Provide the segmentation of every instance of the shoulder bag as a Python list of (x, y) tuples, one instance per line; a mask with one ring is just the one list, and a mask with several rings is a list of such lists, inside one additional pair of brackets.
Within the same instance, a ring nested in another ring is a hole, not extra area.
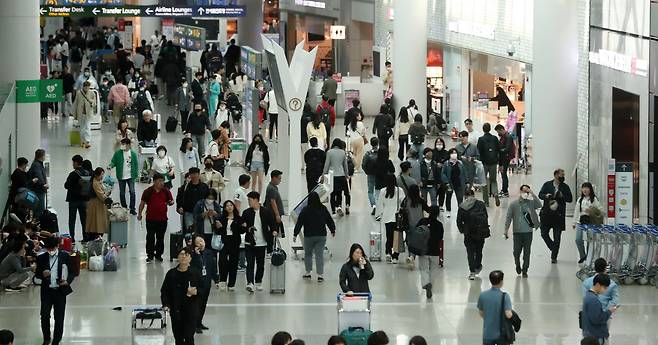
[(521, 325), (521, 320), (517, 313), (512, 309), (512, 318), (508, 319), (505, 314), (505, 296), (508, 294), (504, 292), (502, 293), (501, 302), (501, 341), (506, 344), (513, 344), (516, 339), (516, 333), (520, 331)]

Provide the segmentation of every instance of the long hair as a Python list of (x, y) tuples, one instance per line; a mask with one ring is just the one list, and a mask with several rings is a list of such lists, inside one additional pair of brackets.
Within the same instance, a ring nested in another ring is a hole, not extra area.
[(408, 193), (407, 197), (409, 198), (410, 202), (409, 206), (414, 207), (418, 207), (418, 206), (423, 204), (424, 202), (420, 194), (420, 188), (416, 185), (414, 184), (408, 187)]
[(233, 209), (232, 214), (234, 219), (238, 217), (239, 216), (237, 208), (235, 204), (232, 200), (227, 200), (223, 203), (222, 210), (222, 215), (226, 217), (229, 215), (227, 209), (226, 211), (226, 206), (230, 203), (233, 207)]
[(407, 112), (405, 107), (404, 110), (400, 111), (399, 115), (399, 119), (401, 123), (407, 123), (409, 122), (409, 118), (408, 111)]
[(368, 258), (366, 256), (366, 254), (363, 248), (360, 244), (356, 243), (353, 243), (351, 246), (347, 263), (351, 263), (353, 254), (357, 249), (360, 249), (364, 258)]
[[(581, 189), (584, 188), (588, 188), (590, 192), (589, 198), (592, 203), (595, 199), (596, 198), (593, 186), (590, 182), (585, 182), (581, 185)], [(579, 206), (582, 211), (582, 202), (585, 196), (582, 192), (582, 189), (579, 201)]]
[[(267, 146), (265, 143), (263, 138), (261, 134), (255, 134), (250, 145), (251, 146), (255, 148), (256, 145), (259, 145), (258, 146), (262, 152), (265, 152), (267, 150)], [(260, 142), (256, 142), (255, 138), (260, 138)]]
[(321, 116), (319, 113), (315, 113), (313, 117), (312, 123), (315, 129), (319, 129), (322, 122)]
[(397, 188), (395, 175), (390, 174), (386, 176), (386, 190), (385, 197), (389, 199), (391, 199), (395, 196), (395, 192)]
[(355, 114), (351, 119), (349, 126), (352, 131), (356, 131), (358, 120), (358, 115)]
[(323, 207), (323, 204), (322, 204), (318, 193), (316, 192), (311, 192), (308, 197), (308, 200), (307, 207), (314, 208), (319, 208)]

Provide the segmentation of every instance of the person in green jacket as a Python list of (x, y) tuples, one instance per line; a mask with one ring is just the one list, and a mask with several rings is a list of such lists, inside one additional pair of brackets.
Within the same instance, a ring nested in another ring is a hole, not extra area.
[(116, 168), (116, 177), (119, 182), (120, 194), (120, 200), (122, 207), (126, 208), (127, 206), (125, 196), (125, 191), (126, 185), (128, 185), (130, 196), (130, 212), (132, 215), (136, 215), (135, 202), (135, 181), (138, 175), (138, 160), (137, 155), (131, 148), (131, 140), (126, 138), (121, 140), (121, 148), (115, 152), (108, 167), (109, 169)]

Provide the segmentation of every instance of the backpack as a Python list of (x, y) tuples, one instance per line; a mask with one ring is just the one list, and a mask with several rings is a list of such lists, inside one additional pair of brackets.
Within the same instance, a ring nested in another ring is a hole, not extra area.
[(143, 91), (139, 91), (137, 94), (135, 99), (134, 106), (138, 113), (139, 114), (136, 115), (141, 116), (143, 111), (146, 110), (152, 110), (151, 107), (150, 103), (146, 94), (147, 93)]
[(482, 148), (479, 153), (480, 153), (481, 159), (483, 163), (489, 165), (498, 163), (498, 153), (496, 149), (496, 145), (499, 142), (493, 136), (489, 137), (490, 136), (484, 136), (479, 140), (482, 140), (482, 144), (480, 145)]
[(410, 253), (421, 256), (426, 254), (428, 247), (428, 243), (430, 235), (430, 230), (429, 225), (423, 224), (416, 227), (408, 233), (407, 241), (407, 245)]
[(365, 155), (363, 160), (362, 167), (366, 175), (372, 175), (376, 174), (376, 159), (377, 153), (373, 151), (368, 151)]
[(411, 142), (416, 145), (420, 145), (424, 143), (425, 139), (423, 135), (415, 134), (413, 135), (411, 135)]
[(79, 169), (81, 170), (76, 170), (76, 172), (79, 176), (80, 178), (78, 184), (79, 182), (79, 195), (83, 197), (89, 197), (91, 196), (93, 187), (92, 186), (92, 179), (91, 181), (92, 176), (85, 170)]

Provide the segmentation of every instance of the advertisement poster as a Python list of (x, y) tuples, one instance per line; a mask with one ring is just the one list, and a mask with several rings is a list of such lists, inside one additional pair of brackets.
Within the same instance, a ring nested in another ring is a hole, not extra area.
[(615, 223), (618, 224), (632, 225), (633, 217), (633, 162), (616, 162), (615, 167), (615, 217)]

